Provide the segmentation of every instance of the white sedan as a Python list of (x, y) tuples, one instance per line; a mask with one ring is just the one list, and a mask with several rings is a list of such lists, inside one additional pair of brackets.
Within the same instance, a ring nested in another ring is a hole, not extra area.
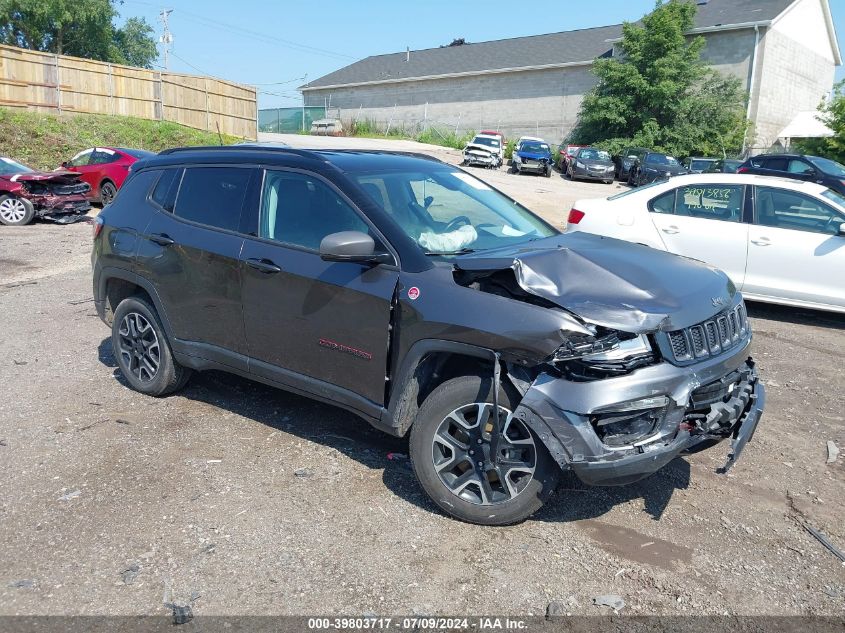
[(578, 200), (569, 213), (567, 231), (583, 231), (643, 244), (706, 262), (725, 271), (748, 299), (845, 313), (845, 197), (819, 184), (766, 176), (715, 173), (680, 176), (605, 198)]

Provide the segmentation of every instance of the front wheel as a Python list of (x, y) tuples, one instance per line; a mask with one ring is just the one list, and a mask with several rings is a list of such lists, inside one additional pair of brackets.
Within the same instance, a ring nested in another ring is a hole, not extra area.
[(22, 226), (30, 223), (34, 217), (35, 213), (32, 203), (28, 200), (9, 195), (0, 197), (0, 223), (10, 226)]
[(434, 390), (421, 406), (411, 431), (410, 454), (415, 474), (429, 497), (445, 512), (458, 519), (482, 525), (507, 525), (523, 521), (537, 511), (555, 490), (560, 471), (549, 455), (545, 447), (524, 422), (512, 414), (517, 402), (502, 389), (499, 396), (499, 422), (501, 430), (497, 450), (492, 448), (493, 412), (491, 379), (478, 376), (464, 376), (447, 381)]

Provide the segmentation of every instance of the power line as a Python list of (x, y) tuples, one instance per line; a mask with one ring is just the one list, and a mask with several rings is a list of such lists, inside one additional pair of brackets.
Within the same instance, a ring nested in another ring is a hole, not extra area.
[[(189, 16), (195, 22), (207, 27), (220, 29), (230, 34), (234, 31), (260, 39), (269, 43), (298, 50), (343, 59), (356, 59), (354, 56), (280, 38), (276, 36), (212, 19), (183, 9), (178, 9), (179, 16)], [(155, 5), (139, 0), (124, 0), (130, 3), (154, 8)]]
[(164, 9), (159, 13), (158, 20), (163, 24), (163, 34), (159, 37), (159, 42), (162, 46), (163, 52), (164, 68), (169, 71), (169, 55), (171, 52), (171, 46), (173, 41), (173, 37), (169, 29), (169, 25), (168, 21), (173, 9)]

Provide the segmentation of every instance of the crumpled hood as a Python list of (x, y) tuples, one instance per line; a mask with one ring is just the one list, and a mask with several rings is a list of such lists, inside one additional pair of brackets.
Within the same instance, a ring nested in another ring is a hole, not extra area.
[(73, 172), (60, 170), (52, 172), (42, 172), (40, 171), (2, 176), (7, 180), (15, 182), (36, 181), (45, 181), (63, 184), (71, 184), (80, 181), (80, 174)]
[(462, 271), (481, 273), (512, 269), (519, 286), (528, 293), (541, 297), (594, 324), (636, 334), (657, 330), (673, 331), (703, 321), (727, 307), (736, 293), (736, 287), (724, 273), (703, 263), (640, 245), (581, 232), (576, 232), (507, 248), (463, 255), (455, 259), (455, 266)]
[(464, 151), (481, 151), (490, 154), (494, 153), (498, 153), (498, 149), (494, 148), (484, 145), (469, 143), (464, 149)]
[(538, 153), (532, 152), (520, 151), (516, 153), (521, 159), (540, 160), (544, 159), (551, 160), (551, 154), (547, 153)]

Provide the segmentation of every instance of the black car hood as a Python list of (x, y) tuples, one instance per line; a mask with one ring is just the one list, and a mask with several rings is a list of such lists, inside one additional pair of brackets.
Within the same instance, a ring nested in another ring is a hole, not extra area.
[(594, 167), (613, 167), (614, 163), (610, 160), (588, 159), (577, 158), (575, 159), (589, 166)]
[(645, 246), (580, 232), (575, 232), (512, 247), (462, 255), (455, 259), (456, 269), (479, 276), (510, 269), (523, 290), (553, 303), (594, 324), (637, 334), (657, 330), (671, 331), (704, 321), (729, 305), (736, 292), (735, 286), (724, 273), (703, 263)]
[(645, 168), (657, 171), (663, 173), (669, 173), (675, 175), (686, 174), (690, 172), (684, 167), (680, 165), (668, 165), (650, 164), (646, 163)]

